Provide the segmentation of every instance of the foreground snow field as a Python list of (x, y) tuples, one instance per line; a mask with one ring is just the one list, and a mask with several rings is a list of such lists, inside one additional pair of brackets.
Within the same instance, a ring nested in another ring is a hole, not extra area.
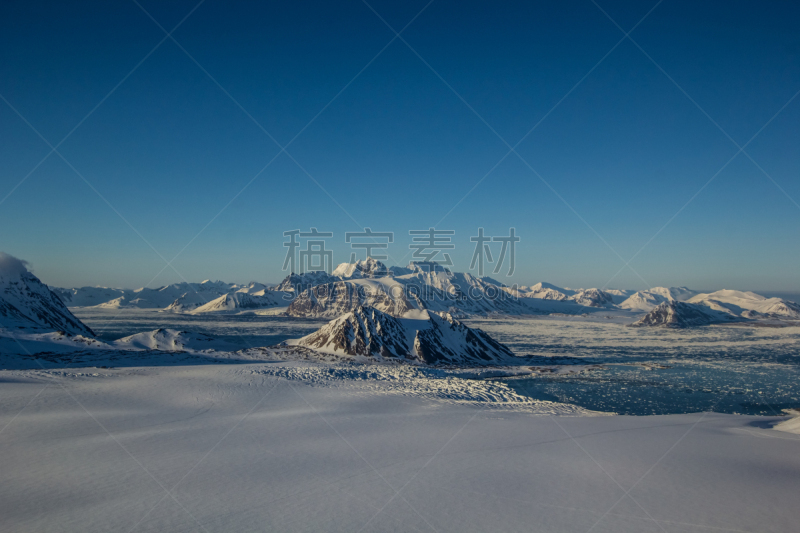
[(489, 403), (393, 393), (379, 382), (342, 381), (335, 386), (320, 386), (291, 376), (315, 365), (307, 362), (136, 368), (3, 371), (0, 392), (0, 531), (599, 531), (618, 532), (795, 531), (800, 515), (796, 502), (800, 436), (765, 429), (775, 418), (700, 413), (655, 417), (538, 415)]

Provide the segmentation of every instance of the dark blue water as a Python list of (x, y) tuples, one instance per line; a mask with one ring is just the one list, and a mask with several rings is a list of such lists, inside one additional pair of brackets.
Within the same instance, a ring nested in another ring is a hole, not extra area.
[(754, 369), (744, 372), (737, 368), (698, 368), (694, 366), (647, 370), (618, 365), (609, 365), (600, 370), (575, 375), (557, 376), (537, 375), (533, 377), (506, 380), (507, 385), (522, 395), (536, 399), (575, 404), (591, 410), (630, 415), (648, 415), (671, 414), (711, 411), (735, 414), (758, 415), (780, 415), (782, 409), (800, 407), (800, 375), (796, 369)]
[(569, 375), (538, 373), (530, 377), (505, 380), (507, 384), (520, 394), (537, 399), (575, 404), (593, 410), (631, 415), (673, 414), (709, 411), (753, 415), (779, 415), (782, 409), (800, 407), (800, 328), (715, 327), (680, 330), (629, 328), (622, 324), (556, 320), (523, 321), (501, 319), (476, 321), (470, 324), (482, 328), (498, 340), (507, 344), (518, 354), (532, 354), (542, 357), (573, 357), (577, 363), (598, 364), (602, 369)]

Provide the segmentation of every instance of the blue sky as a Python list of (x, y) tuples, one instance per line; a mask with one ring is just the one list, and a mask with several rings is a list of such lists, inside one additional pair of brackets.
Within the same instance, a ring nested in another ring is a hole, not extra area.
[[(661, 2), (631, 34), (633, 44), (611, 20), (628, 32), (656, 3), (597, 1), (572, 1), (543, 3), (435, 2), (398, 2), (368, 2), (397, 31), (417, 17), (403, 33), (404, 43), (361, 1), (264, 3), (205, 0), (172, 35), (199, 65), (169, 39), (159, 27), (134, 2), (4, 2), (0, 8), (0, 95), (52, 144), (58, 143), (97, 106), (57, 150), (83, 178), (54, 153), (20, 183), (51, 150), (7, 103), (0, 107), (0, 249), (29, 261), (43, 281), (57, 285), (157, 286), (182, 280), (279, 281), (284, 257), (283, 230), (331, 230), (335, 264), (351, 255), (343, 234), (364, 227), (396, 233), (388, 263), (409, 261), (409, 229), (455, 229), (453, 259), (458, 270), (468, 270), (478, 226), (489, 235), (506, 235), (512, 226), (520, 237), (514, 277), (494, 276), (507, 282), (639, 288), (681, 284), (699, 289), (800, 290), (800, 205), (800, 97), (790, 101), (800, 88), (800, 6), (792, 2)], [(196, 6), (196, 2), (140, 2), (168, 32)], [(763, 128), (745, 149), (754, 162), (737, 150)]]

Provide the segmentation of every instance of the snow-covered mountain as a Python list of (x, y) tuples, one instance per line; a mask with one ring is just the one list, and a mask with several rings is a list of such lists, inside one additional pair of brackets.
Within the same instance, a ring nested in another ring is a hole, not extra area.
[(288, 307), (287, 312), (288, 316), (334, 318), (349, 312), (360, 306), (369, 306), (394, 316), (402, 316), (413, 310), (425, 309), (423, 305), (412, 296), (410, 300), (406, 295), (404, 285), (391, 278), (386, 277), (375, 279), (356, 279), (344, 281), (337, 281), (315, 286), (300, 293)]
[(619, 308), (637, 311), (649, 311), (661, 303), (668, 301), (685, 301), (689, 299), (697, 293), (684, 287), (655, 287), (648, 290), (638, 291), (632, 294), (619, 305)]
[(126, 292), (124, 289), (101, 287), (86, 287), (67, 289), (55, 287), (51, 287), (51, 290), (57, 294), (65, 304), (71, 307), (90, 307), (105, 303), (125, 296)]
[(574, 291), (561, 288), (546, 282), (540, 282), (531, 286), (521, 286), (509, 291), (520, 297), (529, 298), (533, 298), (549, 300), (562, 301), (567, 299), (574, 294)]
[[(254, 281), (244, 285), (206, 280), (200, 283), (178, 283), (154, 289), (142, 288), (133, 290), (96, 287), (86, 287), (69, 289), (51, 288), (71, 307), (96, 307), (100, 309), (159, 309), (169, 312), (186, 313), (194, 311), (220, 299), (220, 297), (234, 293), (241, 293), (263, 298), (250, 299), (235, 297), (237, 304), (259, 302), (264, 305), (247, 305), (247, 307), (269, 307), (277, 305), (286, 306), (291, 298), (283, 299), (286, 293), (262, 283)], [(276, 300), (282, 300), (279, 305)]]
[(752, 319), (800, 319), (800, 307), (797, 303), (779, 298), (767, 298), (752, 292), (729, 290), (722, 290), (714, 292), (698, 294), (687, 300), (689, 303), (700, 304), (715, 310), (725, 312), (740, 317)]
[(96, 307), (104, 309), (136, 308), (143, 309), (164, 309), (169, 307), (173, 310), (188, 310), (208, 302), (222, 295), (240, 288), (238, 285), (217, 281), (206, 280), (200, 283), (190, 283), (182, 282), (154, 289), (147, 288), (133, 289), (121, 289), (98, 287), (87, 287), (68, 289), (55, 287), (51, 289), (58, 294), (69, 307)]
[(225, 294), (213, 300), (190, 311), (191, 314), (197, 314), (227, 312), (234, 312), (244, 310), (249, 310), (276, 307), (285, 307), (291, 300), (291, 293), (288, 294), (283, 292), (266, 290), (263, 289), (254, 293), (241, 291)]
[(613, 298), (611, 294), (596, 288), (592, 288), (588, 289), (581, 289), (575, 292), (575, 293), (570, 299), (583, 306), (592, 307), (602, 307), (613, 304)]
[(552, 284), (544, 282), (540, 282), (532, 286), (506, 287), (505, 290), (509, 293), (520, 298), (530, 298), (542, 300), (563, 301), (572, 301), (584, 307), (602, 307), (614, 303), (614, 295), (610, 292), (595, 288), (583, 289), (571, 289), (558, 287)]
[(507, 286), (489, 277), (477, 277), (467, 273), (454, 272), (434, 262), (410, 262), (407, 267), (390, 267), (372, 257), (362, 261), (341, 264), (330, 274), (320, 271), (288, 275), (279, 285), (271, 287), (256, 281), (243, 285), (207, 280), (201, 283), (179, 283), (155, 289), (144, 288), (135, 290), (93, 287), (70, 289), (52, 288), (70, 307), (92, 306), (111, 309), (130, 308), (158, 309), (179, 313), (232, 312), (249, 309), (286, 307), (289, 316), (334, 318), (350, 312), (359, 306), (367, 306), (399, 318), (414, 318), (424, 311), (447, 312), (457, 317), (497, 315), (566, 314), (570, 315), (609, 312), (632, 317), (638, 313), (648, 313), (665, 302), (688, 302), (744, 320), (800, 320), (800, 305), (780, 298), (768, 298), (752, 293), (726, 290), (700, 294), (685, 287), (657, 287), (640, 291), (621, 289), (570, 289), (543, 282), (528, 286)]
[[(532, 313), (531, 308), (498, 286), (467, 273), (455, 273), (435, 263), (413, 262), (405, 269), (406, 274), (371, 278), (355, 278), (333, 281), (315, 286), (300, 293), (288, 308), (287, 313), (292, 316), (311, 317), (335, 317), (353, 310), (359, 306), (369, 306), (397, 317), (416, 314), (424, 310), (447, 312), (464, 315), (501, 313), (519, 315)], [(347, 272), (344, 266), (340, 264), (339, 272)]]
[(404, 272), (394, 271), (398, 269), (391, 270), (382, 262), (369, 257), (365, 260), (360, 260), (353, 263), (343, 263), (333, 270), (332, 275), (342, 279), (350, 279), (373, 278), (385, 277), (391, 275), (398, 275)]
[(672, 300), (661, 302), (643, 317), (630, 325), (635, 326), (655, 326), (677, 328), (694, 327), (733, 321), (737, 318), (725, 312), (716, 311), (699, 304), (694, 304)]
[(94, 333), (70, 312), (59, 296), (52, 291), (27, 269), (24, 262), (0, 251), (0, 326), (12, 331), (31, 332), (62, 331), (70, 335), (80, 335), (94, 338)]
[(311, 348), (319, 351), (352, 356), (363, 356), (381, 359), (403, 359), (429, 364), (496, 364), (511, 361), (514, 355), (507, 347), (495, 341), (481, 330), (469, 328), (446, 313), (425, 312), (415, 319), (407, 318), (397, 318), (372, 308), (359, 306), (350, 312), (333, 320), (314, 333), (290, 343)]

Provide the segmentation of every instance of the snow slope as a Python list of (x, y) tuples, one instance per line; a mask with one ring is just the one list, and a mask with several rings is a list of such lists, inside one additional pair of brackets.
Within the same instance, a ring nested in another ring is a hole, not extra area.
[(331, 366), (302, 362), (273, 361), (261, 364), (127, 368), (74, 368), (0, 373), (0, 423), (3, 448), (0, 461), (0, 531), (152, 531), (295, 531), (484, 533), (488, 531), (587, 532), (792, 532), (800, 521), (796, 487), (800, 461), (797, 436), (754, 426), (762, 417), (696, 413), (684, 415), (592, 417), (558, 404), (498, 400), (502, 382), (463, 379), (399, 365)]

